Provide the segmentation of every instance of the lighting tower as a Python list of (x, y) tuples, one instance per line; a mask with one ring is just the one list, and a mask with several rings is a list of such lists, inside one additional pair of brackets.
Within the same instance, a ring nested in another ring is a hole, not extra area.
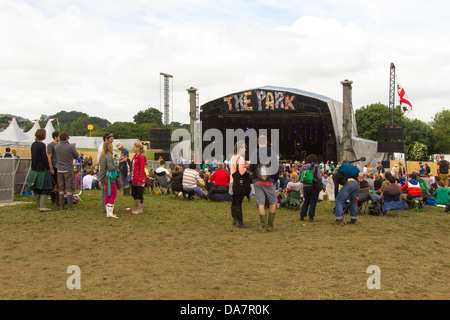
[(163, 122), (166, 127), (170, 124), (170, 112), (169, 93), (169, 88), (170, 84), (169, 83), (169, 79), (174, 77), (172, 75), (164, 73), (161, 72), (160, 75), (164, 77), (164, 120)]
[(391, 63), (390, 68), (390, 77), (389, 96), (389, 106), (390, 120), (390, 124), (394, 124), (394, 119), (395, 99), (395, 67), (394, 63)]

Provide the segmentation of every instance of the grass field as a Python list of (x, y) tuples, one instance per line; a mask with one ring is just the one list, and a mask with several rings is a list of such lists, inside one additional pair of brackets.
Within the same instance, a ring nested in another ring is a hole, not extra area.
[[(126, 214), (126, 207), (132, 207), (133, 198), (120, 196), (115, 203), (120, 219), (107, 219), (101, 209), (101, 192), (84, 190), (76, 211), (55, 211), (40, 213), (33, 202), (0, 207), (1, 244), (0, 249), (0, 299), (93, 299), (216, 300), (221, 299), (282, 300), (315, 299), (386, 299), (390, 300), (411, 299), (450, 299), (449, 216), (442, 208), (427, 206), (418, 213), (404, 210), (400, 216), (360, 216), (357, 225), (335, 226), (330, 224), (333, 220), (333, 202), (320, 202), (317, 209), (317, 222), (298, 221), (298, 212), (278, 208), (274, 232), (259, 233), (259, 219), (254, 202), (244, 202), (244, 219), (251, 229), (239, 229), (232, 226), (228, 203), (215, 203), (204, 200), (189, 201), (168, 196), (145, 195), (145, 213), (141, 215)], [(69, 290), (66, 282), (71, 275), (66, 271), (72, 265), (79, 266), (81, 274), (81, 290)], [(368, 289), (366, 280), (373, 275), (366, 270), (373, 265), (379, 266), (381, 289)], [(31, 201), (21, 197), (16, 200)]]

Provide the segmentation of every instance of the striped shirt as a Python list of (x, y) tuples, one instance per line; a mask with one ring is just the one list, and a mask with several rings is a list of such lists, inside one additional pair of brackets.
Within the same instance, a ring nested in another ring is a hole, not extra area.
[(183, 174), (183, 187), (186, 188), (192, 188), (197, 186), (197, 181), (201, 180), (200, 179), (199, 173), (195, 170), (191, 169), (188, 168), (187, 170), (186, 168)]

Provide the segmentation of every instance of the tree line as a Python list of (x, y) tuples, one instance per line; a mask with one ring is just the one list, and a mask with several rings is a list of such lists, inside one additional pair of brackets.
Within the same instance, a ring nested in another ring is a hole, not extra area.
[[(450, 154), (450, 110), (444, 109), (434, 115), (433, 120), (428, 123), (418, 119), (408, 119), (401, 110), (399, 105), (394, 110), (394, 116), (393, 123), (402, 125), (404, 129), (404, 141), (406, 160), (416, 161), (427, 160), (430, 155), (437, 154)], [(358, 136), (362, 138), (378, 141), (377, 132), (381, 126), (390, 122), (389, 107), (380, 103), (365, 106), (355, 111), (356, 122), (357, 124)]]
[[(67, 132), (73, 136), (102, 136), (106, 132), (113, 132), (116, 139), (138, 139), (142, 141), (150, 141), (150, 129), (163, 128), (162, 112), (155, 108), (148, 108), (138, 112), (133, 118), (133, 122), (115, 122), (111, 124), (108, 120), (97, 117), (92, 117), (85, 113), (77, 111), (61, 111), (52, 115), (40, 115), (40, 126), (44, 127), (49, 119), (55, 119), (52, 123), (56, 129)], [(444, 109), (436, 114), (431, 122), (427, 123), (419, 119), (410, 119), (405, 116), (398, 105), (394, 110), (394, 123), (403, 125), (404, 131), (404, 140), (406, 159), (414, 161), (427, 160), (431, 154), (450, 154), (450, 110)], [(389, 123), (389, 107), (380, 103), (360, 107), (355, 112), (358, 133), (359, 137), (376, 141), (378, 128)], [(25, 126), (25, 131), (30, 130), (34, 122), (20, 117), (16, 117), (20, 122), (21, 127)], [(190, 125), (177, 122), (173, 122), (168, 126), (172, 129), (182, 128), (190, 130)], [(0, 126), (7, 127), (9, 120), (14, 116), (2, 114), (0, 118)], [(94, 128), (90, 133), (87, 127), (90, 123)], [(56, 127), (58, 118), (59, 128)]]
[[(138, 112), (133, 118), (133, 122), (117, 122), (111, 123), (107, 120), (102, 118), (89, 116), (88, 114), (77, 111), (61, 111), (55, 114), (49, 115), (41, 115), (39, 121), (40, 127), (44, 128), (49, 119), (54, 119), (52, 122), (55, 130), (66, 131), (72, 136), (87, 136), (100, 137), (107, 132), (113, 132), (116, 139), (138, 139), (142, 141), (150, 141), (150, 129), (161, 128), (165, 128), (162, 121), (162, 112), (155, 108), (148, 108)], [(0, 126), (1, 124), (5, 129), (13, 116), (17, 119), (21, 119), (19, 125), (25, 132), (31, 129), (34, 124), (31, 120), (7, 114), (9, 115), (0, 115)], [(173, 122), (169, 124), (169, 128), (173, 129), (182, 128), (189, 130), (190, 124), (183, 124), (179, 122)], [(87, 125), (93, 125), (93, 130), (90, 132)]]

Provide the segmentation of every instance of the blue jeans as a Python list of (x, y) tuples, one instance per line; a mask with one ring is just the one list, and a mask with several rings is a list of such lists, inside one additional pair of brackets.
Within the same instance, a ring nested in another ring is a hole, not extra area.
[(302, 217), (306, 217), (308, 210), (308, 206), (309, 208), (309, 217), (312, 218), (315, 216), (315, 212), (316, 206), (318, 199), (318, 193), (315, 193), (312, 186), (307, 186), (303, 187), (303, 193), (304, 201), (301, 209), (300, 216)]
[(348, 196), (350, 202), (350, 217), (353, 219), (357, 219), (357, 207), (356, 200), (358, 195), (359, 189), (359, 183), (355, 182), (349, 182), (344, 185), (339, 191), (339, 193), (335, 200), (335, 220), (343, 220), (343, 206)]
[(202, 195), (203, 197), (203, 190), (198, 186), (194, 187), (188, 188), (183, 187), (183, 189), (184, 191), (189, 193), (189, 192), (193, 191), (198, 195), (201, 197)]

